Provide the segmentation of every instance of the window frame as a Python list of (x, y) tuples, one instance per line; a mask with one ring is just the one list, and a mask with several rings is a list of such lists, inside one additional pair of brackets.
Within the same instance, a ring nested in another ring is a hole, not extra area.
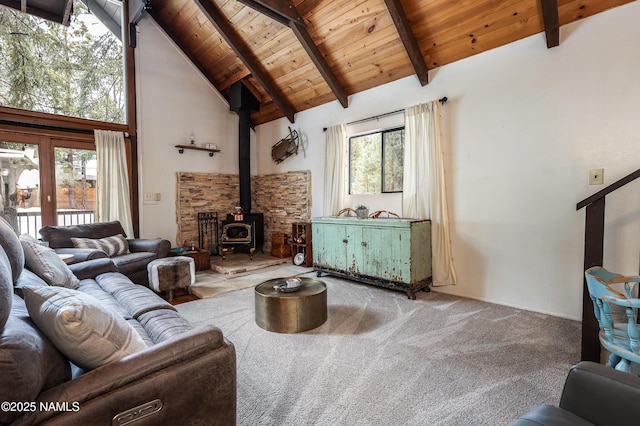
[[(348, 139), (348, 195), (367, 195), (386, 194), (403, 193), (402, 189), (394, 191), (384, 191), (385, 167), (385, 134), (402, 130), (403, 134), (402, 139), (402, 147), (404, 153), (404, 137), (405, 125), (400, 126), (395, 126), (383, 129), (379, 129), (372, 131), (368, 131), (350, 135)], [(379, 192), (376, 192), (368, 194), (354, 194), (352, 191), (352, 181), (351, 177), (352, 169), (351, 165), (352, 139), (375, 134), (380, 134), (381, 153), (380, 158), (380, 164), (381, 176)]]
[[(51, 121), (57, 121), (64, 122), (68, 119), (83, 120), (98, 123), (103, 123), (103, 126), (93, 128), (106, 128), (112, 125), (130, 127), (130, 123), (135, 123), (135, 116), (131, 118), (130, 114), (136, 114), (132, 111), (131, 96), (135, 97), (135, 93), (130, 91), (136, 88), (132, 83), (134, 78), (131, 74), (134, 72), (129, 62), (133, 60), (133, 49), (129, 44), (130, 33), (126, 30), (129, 17), (129, 9), (126, 2), (122, 1), (122, 21), (121, 25), (122, 29), (121, 39), (122, 49), (122, 57), (120, 71), (122, 78), (122, 89), (124, 92), (124, 104), (122, 107), (122, 112), (124, 116), (122, 121), (106, 121), (99, 118), (88, 118), (71, 115), (65, 115), (61, 113), (27, 109), (18, 106), (8, 105), (0, 105), (0, 118), (5, 117), (4, 110), (13, 110), (22, 112), (22, 115), (28, 116), (42, 114), (52, 117)], [(70, 27), (68, 24), (64, 24), (55, 19), (31, 12), (21, 12), (20, 9), (9, 5), (0, 5), (4, 8), (28, 15), (34, 18), (53, 24)], [(88, 12), (93, 15), (93, 13), (87, 5)], [(72, 0), (75, 1), (80, 2), (80, 0)]]
[[(51, 140), (90, 144), (95, 148), (94, 138), (93, 134), (95, 129), (116, 131), (124, 133), (127, 153), (127, 162), (129, 177), (134, 237), (139, 235), (139, 202), (138, 183), (137, 124), (135, 69), (135, 50), (130, 41), (130, 31), (123, 31), (124, 59), (124, 65), (126, 92), (126, 123), (114, 123), (28, 110), (4, 106), (0, 106), (0, 137), (12, 138), (17, 137), (30, 143)], [(43, 149), (40, 153), (43, 157), (49, 155), (48, 159), (44, 158), (40, 161), (48, 162), (53, 160), (53, 149)], [(129, 7), (123, 7), (124, 22), (129, 22)], [(53, 213), (47, 213), (51, 224), (55, 223)], [(67, 146), (67, 143), (61, 144)]]

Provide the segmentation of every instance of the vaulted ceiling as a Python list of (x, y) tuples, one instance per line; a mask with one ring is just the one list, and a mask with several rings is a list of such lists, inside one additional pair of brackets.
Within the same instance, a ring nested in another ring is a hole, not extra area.
[[(416, 88), (428, 83), (428, 70), (540, 33), (544, 34), (540, 42), (551, 48), (562, 42), (559, 29), (564, 25), (634, 0), (277, 0), (128, 0), (146, 8), (150, 15), (220, 93), (229, 100), (231, 86), (241, 80), (260, 102), (260, 109), (252, 115), (253, 124), (261, 124), (285, 116), (293, 123), (296, 113), (329, 102), (337, 102), (347, 109), (350, 95), (412, 75), (416, 76)], [(0, 4), (31, 12), (58, 13), (63, 21), (68, 18), (71, 0), (0, 0)], [(105, 4), (122, 0), (82, 0)]]

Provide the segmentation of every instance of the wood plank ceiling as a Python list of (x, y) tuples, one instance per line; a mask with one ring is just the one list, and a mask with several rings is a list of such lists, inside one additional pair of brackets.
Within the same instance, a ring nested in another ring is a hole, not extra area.
[(151, 2), (150, 15), (220, 93), (228, 99), (231, 85), (241, 80), (260, 102), (260, 110), (252, 115), (253, 124), (261, 124), (285, 116), (293, 123), (296, 113), (328, 102), (337, 102), (348, 108), (348, 96), (396, 80), (416, 74), (416, 88), (428, 83), (427, 71), (544, 31), (547, 47), (551, 48), (560, 44), (559, 27), (633, 0), (275, 0), (165, 0)]

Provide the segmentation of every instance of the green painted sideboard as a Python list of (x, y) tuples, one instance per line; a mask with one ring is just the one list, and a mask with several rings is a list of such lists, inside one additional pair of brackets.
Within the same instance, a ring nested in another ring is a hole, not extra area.
[(311, 219), (313, 247), (313, 266), (319, 277), (323, 272), (378, 286), (406, 292), (410, 299), (415, 299), (415, 292), (424, 289), (428, 291), (431, 280), (431, 222), (427, 220), (386, 218), (366, 219), (332, 217), (320, 217)]

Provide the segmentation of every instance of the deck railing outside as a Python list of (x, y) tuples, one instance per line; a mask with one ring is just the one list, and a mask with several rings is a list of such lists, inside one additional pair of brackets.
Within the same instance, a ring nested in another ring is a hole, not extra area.
[[(42, 227), (42, 217), (40, 209), (18, 209), (16, 213), (17, 224), (19, 229), (19, 234), (28, 234), (37, 239), (40, 238), (39, 231)], [(95, 210), (62, 209), (57, 211), (57, 224), (62, 226), (93, 223), (95, 220)]]

